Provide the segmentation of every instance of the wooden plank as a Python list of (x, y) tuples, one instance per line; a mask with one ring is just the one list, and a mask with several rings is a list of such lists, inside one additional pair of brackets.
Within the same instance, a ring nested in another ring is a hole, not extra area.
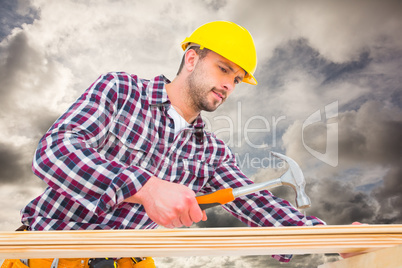
[(282, 236), (312, 234), (323, 234), (327, 235), (336, 234), (374, 234), (372, 233), (390, 234), (394, 233), (398, 234), (402, 234), (402, 225), (333, 225), (329, 226), (318, 226), (312, 227), (306, 226), (298, 227), (294, 226), (288, 227), (264, 227), (252, 228), (248, 227), (238, 228), (195, 228), (173, 229), (123, 230), (118, 230), (66, 231), (52, 231), (30, 232), (0, 232), (0, 237), (11, 235), (14, 237), (25, 236), (40, 237), (43, 235), (47, 238), (53, 237), (57, 239), (61, 237), (65, 238), (72, 237), (89, 237), (98, 236), (95, 234), (102, 234), (103, 237), (125, 237), (129, 236), (138, 237), (138, 236), (151, 237), (155, 236), (162, 237), (211, 237), (216, 236), (220, 237), (227, 236), (244, 236), (277, 235)]
[(327, 263), (319, 266), (319, 268), (350, 268), (354, 267), (375, 268), (402, 268), (402, 244), (397, 246), (387, 248), (356, 256), (331, 263)]
[(391, 247), (402, 244), (402, 225), (358, 225), (353, 226), (337, 226), (258, 228), (228, 228), (198, 229), (194, 228), (186, 229), (126, 230), (67, 231), (27, 232), (0, 232), (0, 258), (59, 258), (100, 257), (104, 256), (113, 257), (149, 256), (159, 257), (170, 256), (264, 255), (279, 254), (343, 253), (354, 252), (368, 252), (383, 248)]
[[(149, 246), (156, 245), (178, 245), (182, 244), (203, 245), (216, 244), (225, 245), (223, 244), (232, 245), (238, 244), (247, 245), (307, 245), (305, 246), (311, 245), (315, 246), (328, 244), (328, 242), (335, 244), (355, 245), (364, 244), (367, 246), (372, 245), (397, 245), (402, 243), (402, 236), (386, 236), (384, 237), (380, 235), (376, 236), (372, 235), (368, 237), (336, 237), (308, 235), (308, 237), (302, 236), (287, 238), (263, 236), (259, 238), (238, 237), (218, 239), (218, 238), (208, 240), (207, 238), (200, 239), (196, 238), (166, 238), (162, 239), (152, 238), (139, 238), (128, 240), (125, 239), (120, 241), (106, 241), (102, 239), (97, 240), (93, 239), (80, 242), (78, 241), (48, 241), (44, 242), (39, 240), (27, 242), (20, 241), (16, 242), (12, 241), (6, 243), (8, 247), (35, 247), (45, 244), (55, 246), (78, 245), (76, 246), (97, 245), (139, 245), (137, 246), (145, 245)], [(4, 248), (0, 246), (0, 250)]]
[[(382, 242), (399, 244), (402, 238), (402, 235), (393, 234), (389, 235), (378, 234), (360, 235), (319, 235), (312, 234), (308, 235), (282, 236), (237, 236), (233, 235), (232, 237), (162, 237), (129, 237), (103, 238), (101, 233), (98, 237), (67, 237), (63, 239), (59, 238), (50, 238), (45, 236), (35, 237), (25, 237), (21, 236), (14, 240), (12, 236), (1, 240), (8, 245), (12, 245), (16, 246), (21, 245), (25, 246), (32, 245), (42, 244), (45, 238), (47, 244), (57, 245), (82, 244), (80, 245), (93, 244), (134, 244), (185, 243), (228, 243), (232, 244), (237, 242), (242, 243), (266, 243), (270, 242), (275, 243), (306, 243), (311, 244), (312, 242), (317, 243), (327, 243), (329, 239), (333, 242), (352, 243), (356, 242), (360, 243), (365, 242), (381, 243)], [(303, 240), (308, 236), (308, 241)]]

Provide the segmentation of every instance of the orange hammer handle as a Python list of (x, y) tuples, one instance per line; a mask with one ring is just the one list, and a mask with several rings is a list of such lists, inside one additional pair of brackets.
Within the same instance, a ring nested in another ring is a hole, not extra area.
[(209, 194), (208, 194), (201, 196), (197, 196), (196, 198), (199, 205), (202, 210), (216, 206), (225, 204), (234, 200), (235, 198), (233, 195), (232, 190), (234, 189), (230, 188), (225, 188), (227, 189), (222, 189)]

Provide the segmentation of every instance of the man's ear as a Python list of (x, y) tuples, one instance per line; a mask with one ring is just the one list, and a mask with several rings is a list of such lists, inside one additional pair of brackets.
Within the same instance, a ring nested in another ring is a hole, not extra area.
[(186, 68), (188, 72), (192, 72), (194, 70), (195, 66), (197, 63), (199, 59), (199, 55), (192, 49), (190, 49), (186, 52), (185, 57), (185, 68)]

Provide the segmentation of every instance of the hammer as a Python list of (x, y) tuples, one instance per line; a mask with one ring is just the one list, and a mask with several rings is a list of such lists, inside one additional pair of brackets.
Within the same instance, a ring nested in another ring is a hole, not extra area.
[(216, 206), (225, 204), (234, 200), (238, 197), (259, 191), (283, 185), (291, 186), (296, 193), (296, 206), (300, 209), (304, 209), (310, 207), (311, 203), (309, 198), (304, 191), (305, 183), (304, 176), (298, 164), (292, 159), (279, 153), (271, 152), (272, 155), (287, 162), (289, 166), (289, 168), (283, 175), (276, 179), (266, 182), (252, 184), (234, 189), (230, 188), (222, 189), (209, 194), (198, 196), (196, 198), (199, 205), (202, 210)]

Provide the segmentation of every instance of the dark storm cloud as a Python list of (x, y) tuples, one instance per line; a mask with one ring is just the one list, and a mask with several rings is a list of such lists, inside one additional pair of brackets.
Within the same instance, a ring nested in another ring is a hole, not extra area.
[(323, 84), (328, 83), (334, 82), (341, 79), (354, 77), (356, 80), (356, 74), (361, 70), (365, 68), (370, 64), (371, 60), (369, 52), (363, 52), (359, 55), (359, 59), (344, 63), (331, 63), (325, 66), (320, 72), (327, 78), (323, 82)]
[[(261, 92), (264, 99), (274, 96), (287, 102), (290, 98), (282, 98), (283, 91), (289, 89), (289, 81), (297, 81), (290, 85), (294, 87), (293, 94), (298, 94), (297, 90), (303, 92), (306, 100), (321, 95), (339, 101), (339, 116), (337, 122), (339, 126), (339, 166), (334, 170), (326, 170), (335, 175), (332, 179), (323, 173), (324, 178), (312, 178), (311, 182), (321, 181), (314, 186), (312, 199), (316, 199), (313, 209), (307, 213), (319, 216), (331, 224), (347, 224), (353, 221), (363, 221), (373, 223), (396, 223), (402, 220), (401, 213), (395, 211), (402, 199), (402, 191), (393, 191), (402, 181), (400, 174), (402, 159), (402, 122), (400, 72), (402, 50), (397, 48), (386, 50), (382, 48), (362, 48), (360, 55), (353, 59), (339, 63), (327, 59), (305, 39), (289, 41), (275, 50), (272, 57), (264, 65), (264, 70), (269, 70), (260, 82), (268, 85), (269, 91)], [(310, 126), (304, 129), (304, 143), (318, 152), (326, 153), (326, 136), (327, 126), (324, 121)], [(301, 136), (301, 122), (299, 127), (288, 129), (285, 136), (288, 153), (302, 163), (311, 157), (303, 146)], [(354, 169), (361, 170), (362, 174), (375, 167), (387, 169), (382, 177), (365, 181), (365, 177), (355, 178), (350, 174)], [(278, 195), (293, 202), (292, 193), (282, 188), (273, 190)], [(309, 88), (303, 87), (297, 88), (297, 83), (301, 84), (300, 78), (316, 82)], [(355, 187), (356, 180), (347, 185), (342, 179), (352, 178), (359, 181), (359, 187)], [(344, 93), (356, 96), (349, 99)], [(339, 91), (343, 86), (349, 90)], [(301, 117), (297, 119), (302, 121), (306, 119)], [(329, 197), (322, 200), (322, 196)]]
[[(311, 183), (307, 189), (314, 205), (309, 213), (319, 216), (331, 224), (346, 224), (355, 221), (374, 223), (397, 223), (402, 221), (402, 213), (395, 207), (400, 207), (402, 199), (402, 178), (401, 173), (402, 153), (402, 110), (398, 107), (387, 105), (382, 102), (371, 101), (364, 104), (356, 111), (351, 111), (340, 113), (338, 118), (339, 138), (339, 165), (334, 169), (323, 169), (318, 174), (323, 177), (308, 178)], [(326, 127), (324, 123), (317, 123), (304, 131), (304, 141), (312, 148), (318, 151), (325, 151), (326, 144), (325, 133)], [(299, 156), (294, 149), (292, 153), (299, 159), (312, 159), (305, 152), (301, 144), (298, 150)], [(372, 168), (382, 168), (383, 172), (372, 179), (365, 178)], [(292, 139), (297, 141), (300, 137), (301, 130), (294, 129)], [(328, 173), (334, 177), (327, 177)], [(360, 171), (355, 175), (356, 170)]]
[(31, 174), (30, 164), (26, 160), (23, 154), (19, 152), (22, 150), (15, 146), (8, 144), (0, 143), (0, 183), (20, 183), (26, 178), (28, 174)]
[[(368, 51), (361, 52), (358, 60), (353, 60), (345, 62), (339, 63), (334, 62), (326, 58), (316, 49), (312, 47), (308, 40), (304, 38), (294, 40), (290, 40), (285, 44), (276, 48), (273, 53), (273, 55), (264, 65), (256, 75), (262, 78), (261, 83), (266, 83), (273, 90), (280, 90), (285, 84), (289, 74), (294, 70), (301, 70), (309, 74), (310, 78), (321, 80), (321, 85), (346, 79), (357, 79), (356, 74), (368, 66), (372, 60)], [(269, 69), (269, 73), (265, 71)], [(265, 73), (262, 73), (263, 69)]]
[(51, 111), (45, 107), (40, 107), (42, 108), (37, 108), (34, 113), (30, 116), (26, 123), (27, 124), (27, 128), (31, 131), (30, 138), (31, 136), (34, 140), (35, 146), (36, 148), (36, 143), (40, 141), (39, 140), (53, 124), (56, 120), (61, 114), (58, 114), (53, 111)]
[(30, 24), (39, 17), (39, 13), (36, 9), (29, 7), (29, 0), (18, 0), (20, 1), (14, 0), (11, 1), (7, 0), (2, 0), (0, 3), (0, 20), (1, 24), (0, 31), (0, 42), (4, 38), (10, 34), (13, 29), (20, 26), (25, 23)]
[(377, 204), (370, 195), (364, 192), (356, 191), (354, 186), (350, 183), (337, 181), (330, 178), (322, 178), (310, 185), (306, 191), (309, 195), (312, 202), (314, 204), (311, 209), (307, 210), (308, 215), (315, 215), (325, 220), (327, 224), (334, 225), (350, 224), (355, 221), (370, 223), (374, 223), (377, 212)]
[(202, 3), (209, 8), (211, 8), (215, 10), (218, 10), (226, 6), (227, 4), (227, 0), (202, 0)]
[(52, 86), (57, 79), (58, 71), (54, 61), (48, 60), (43, 57), (42, 53), (30, 45), (29, 39), (27, 35), (23, 30), (9, 37), (9, 42), (0, 48), (0, 54), (3, 56), (0, 59), (0, 92), (1, 96), (0, 101), (0, 114), (7, 122), (3, 127), (3, 135), (5, 131), (10, 135), (16, 135), (21, 134), (33, 137), (36, 139), (47, 130), (59, 115), (48, 106), (52, 105), (41, 105), (41, 102), (45, 102), (48, 97), (52, 103), (59, 93), (55, 91), (48, 95), (49, 91), (55, 90), (56, 86)]
[(52, 81), (54, 66), (50, 61), (43, 69), (44, 59), (39, 51), (31, 45), (26, 32), (17, 30), (14, 34), (9, 36), (7, 42), (4, 42), (0, 48), (0, 96), (0, 117), (1, 131), (0, 135), (1, 139), (0, 150), (0, 182), (10, 184), (19, 184), (23, 181), (30, 183), (40, 182), (33, 174), (31, 170), (31, 163), (33, 154), (40, 138), (56, 119), (58, 115), (46, 105), (42, 105), (39, 103), (45, 101), (46, 84), (38, 81)]
[(376, 220), (375, 218), (376, 223), (389, 224), (393, 224), (402, 223), (402, 210), (400, 209), (402, 206), (402, 167), (399, 165), (391, 168), (385, 177), (382, 185), (374, 191), (374, 196), (379, 203), (381, 212), (377, 215)]
[[(338, 145), (339, 143), (339, 155), (340, 167), (342, 168), (357, 164), (377, 164), (387, 166), (399, 166), (402, 160), (402, 141), (400, 138), (402, 135), (402, 109), (394, 106), (385, 106), (383, 102), (370, 101), (365, 103), (356, 111), (349, 111), (339, 114), (338, 120), (339, 136)], [(318, 151), (325, 151), (326, 141), (325, 137), (327, 128), (325, 123), (321, 122), (310, 125), (304, 129), (304, 142), (310, 147)]]
[(22, 31), (11, 37), (7, 45), (0, 47), (0, 52), (3, 56), (0, 60), (0, 78), (2, 82), (0, 86), (0, 92), (2, 96), (0, 102), (1, 106), (0, 110), (6, 109), (13, 106), (13, 100), (8, 99), (9, 96), (17, 91), (21, 91), (22, 88), (18, 87), (28, 77), (30, 73), (35, 71), (34, 67), (38, 67), (37, 63), (41, 61), (41, 59), (37, 51), (28, 45), (28, 36)]
[[(311, 47), (306, 39), (302, 38), (297, 40), (290, 40), (285, 44), (276, 48), (273, 52), (272, 56), (268, 61), (263, 63), (264, 65), (257, 71), (256, 76), (261, 78), (259, 82), (261, 83), (268, 84), (271, 90), (280, 90), (284, 86), (287, 74), (293, 69), (298, 68), (306, 68), (311, 71), (317, 72), (316, 69), (325, 68), (330, 62), (321, 56), (318, 51)], [(269, 69), (269, 73), (265, 71)]]

